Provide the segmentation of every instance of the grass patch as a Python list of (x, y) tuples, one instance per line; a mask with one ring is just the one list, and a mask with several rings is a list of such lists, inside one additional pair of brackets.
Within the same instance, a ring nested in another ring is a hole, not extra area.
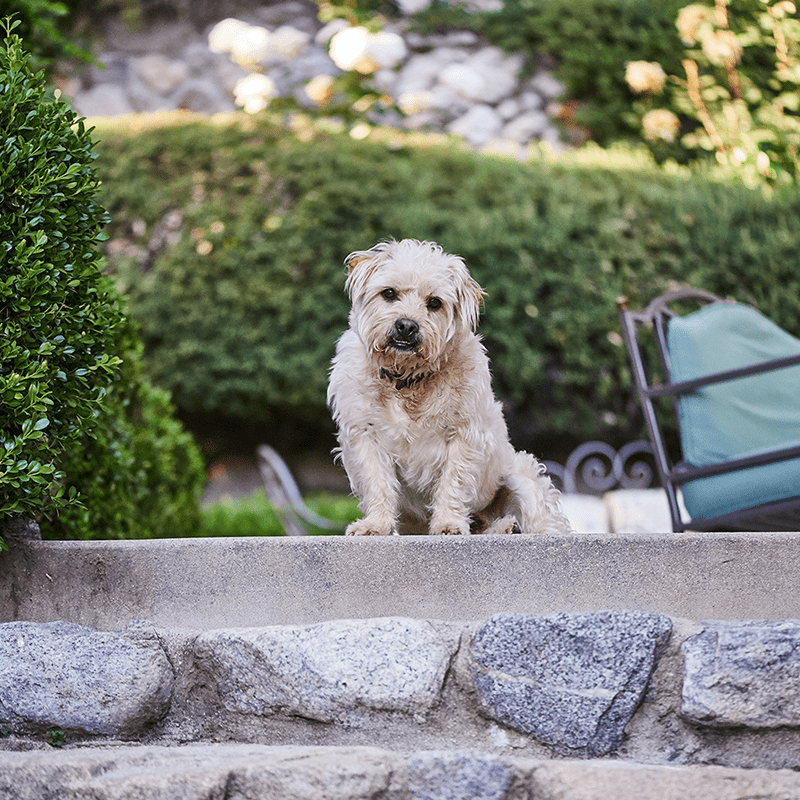
[[(257, 536), (283, 536), (284, 532), (276, 512), (263, 490), (258, 490), (249, 496), (235, 500), (221, 500), (202, 508), (201, 526), (197, 536), (204, 537)], [(310, 495), (306, 500), (308, 507), (317, 514), (325, 518), (345, 524), (350, 522), (358, 517), (357, 500), (353, 497), (320, 492)], [(309, 535), (337, 535), (330, 531), (308, 526)]]

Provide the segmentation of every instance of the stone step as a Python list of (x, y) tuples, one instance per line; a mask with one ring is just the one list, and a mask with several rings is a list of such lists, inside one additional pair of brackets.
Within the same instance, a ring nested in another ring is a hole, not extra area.
[(174, 747), (128, 746), (0, 753), (0, 799), (5, 800), (40, 800), (54, 796), (62, 800), (205, 800), (219, 797), (240, 800), (460, 800), (610, 800), (743, 800), (796, 800), (800, 795), (800, 774), (790, 770), (746, 770), (718, 767), (648, 765), (622, 761), (547, 761), (486, 754), (478, 750), (398, 752), (371, 747), (317, 747), (271, 746), (228, 743)]
[[(104, 767), (72, 767), (60, 758), (110, 758), (107, 775), (116, 775), (113, 757), (139, 742), (138, 754), (202, 743), (209, 755), (217, 742), (309, 748), (382, 748), (400, 776), (420, 753), (469, 754), (481, 764), (529, 763), (525, 776), (553, 776), (553, 788), (515, 788), (522, 777), (483, 797), (591, 797), (558, 766), (576, 758), (597, 759), (597, 785), (619, 778), (622, 788), (637, 781), (613, 770), (650, 764), (715, 765), (752, 770), (800, 770), (800, 595), (800, 534), (575, 534), (560, 536), (223, 539), (92, 542), (15, 541), (0, 557), (0, 747), (0, 783), (26, 765), (64, 783), (55, 796), (72, 797), (69, 781), (93, 784)], [(406, 784), (356, 797), (465, 797), (446, 769), (441, 787), (427, 794)], [(83, 797), (147, 797), (147, 789), (127, 795), (124, 781), (136, 779), (131, 765), (106, 786)], [(798, 797), (760, 786), (734, 797)], [(53, 737), (66, 745), (62, 752), (36, 750)], [(247, 780), (231, 766), (232, 786)], [(292, 756), (302, 765), (319, 756)]]
[(0, 623), (0, 749), (33, 747), (46, 741), (72, 745), (123, 740), (155, 745), (226, 741), (303, 746), (375, 746), (398, 751), (476, 749), (497, 755), (538, 759), (614, 757), (675, 764), (711, 763), (738, 768), (800, 769), (800, 623), (794, 620), (693, 622), (641, 611), (597, 611), (584, 613), (496, 614), (480, 623), (387, 617), (253, 628), (231, 628), (194, 633), (158, 628), (141, 620), (118, 632), (98, 631), (69, 622), (37, 623), (22, 621)]

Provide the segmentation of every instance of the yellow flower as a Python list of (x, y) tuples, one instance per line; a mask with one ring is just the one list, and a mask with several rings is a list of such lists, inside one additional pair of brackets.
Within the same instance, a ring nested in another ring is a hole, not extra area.
[(635, 61), (627, 62), (626, 69), (625, 78), (630, 87), (637, 92), (658, 92), (662, 90), (666, 79), (666, 75), (662, 67), (657, 62)]
[(705, 6), (698, 4), (693, 4), (685, 7), (680, 10), (677, 18), (676, 24), (679, 34), (686, 45), (690, 46), (695, 44), (697, 37), (697, 32), (700, 24), (712, 18), (712, 10)]
[(676, 115), (671, 111), (664, 109), (654, 109), (645, 114), (642, 121), (643, 134), (646, 140), (651, 141), (663, 140), (669, 142), (673, 142), (679, 131), (680, 123)]

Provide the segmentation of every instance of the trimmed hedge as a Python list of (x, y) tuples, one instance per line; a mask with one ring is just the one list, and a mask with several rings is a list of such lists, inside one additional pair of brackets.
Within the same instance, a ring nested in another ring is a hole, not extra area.
[(0, 49), (0, 129), (6, 133), (0, 147), (0, 224), (4, 252), (0, 267), (0, 527), (14, 517), (39, 518), (43, 535), (70, 538), (177, 535), (200, 524), (198, 502), (204, 479), (201, 460), (193, 440), (172, 417), (173, 409), (164, 391), (152, 387), (141, 375), (141, 347), (132, 324), (125, 317), (120, 296), (106, 275), (98, 248), (107, 216), (96, 198), (98, 185), (90, 133), (64, 102), (47, 100), (42, 73), (32, 74), (18, 36), (9, 35)]
[(272, 120), (232, 117), (225, 124), (197, 121), (133, 133), (118, 127), (102, 131), (97, 165), (103, 180), (103, 199), (112, 216), (108, 252), (145, 339), (147, 370), (157, 384), (169, 389), (182, 412), (238, 416), (242, 420), (294, 419), (328, 425), (324, 397), (329, 360), (346, 321), (343, 258), (386, 237), (432, 239), (463, 257), (488, 294), (481, 330), (491, 354), (496, 391), (506, 400), (517, 444), (548, 458), (563, 457), (577, 442), (596, 437), (618, 444), (642, 434), (642, 425), (618, 331), (616, 299), (625, 294), (635, 308), (670, 286), (683, 282), (754, 304), (793, 334), (800, 335), (800, 272), (797, 268), (797, 243), (800, 239), (800, 193), (786, 193), (769, 200), (742, 186), (658, 171), (643, 162), (604, 167), (582, 166), (576, 161), (516, 163), (385, 131), (360, 142), (294, 117), (294, 134)]

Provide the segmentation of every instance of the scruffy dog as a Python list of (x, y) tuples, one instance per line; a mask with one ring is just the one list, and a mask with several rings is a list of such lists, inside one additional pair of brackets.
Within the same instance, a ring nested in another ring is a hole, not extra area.
[(347, 527), (347, 535), (510, 533), (560, 533), (570, 529), (559, 507), (559, 494), (532, 455), (513, 451), (500, 405), (491, 392), (488, 358), (479, 336), (475, 334), (483, 292), (460, 258), (446, 253), (436, 243), (408, 240), (383, 242), (368, 250), (351, 253), (345, 260), (349, 271), (346, 286), (352, 302), (348, 330), (339, 338), (330, 376), (328, 402), (338, 429), (339, 453), (364, 516)]

